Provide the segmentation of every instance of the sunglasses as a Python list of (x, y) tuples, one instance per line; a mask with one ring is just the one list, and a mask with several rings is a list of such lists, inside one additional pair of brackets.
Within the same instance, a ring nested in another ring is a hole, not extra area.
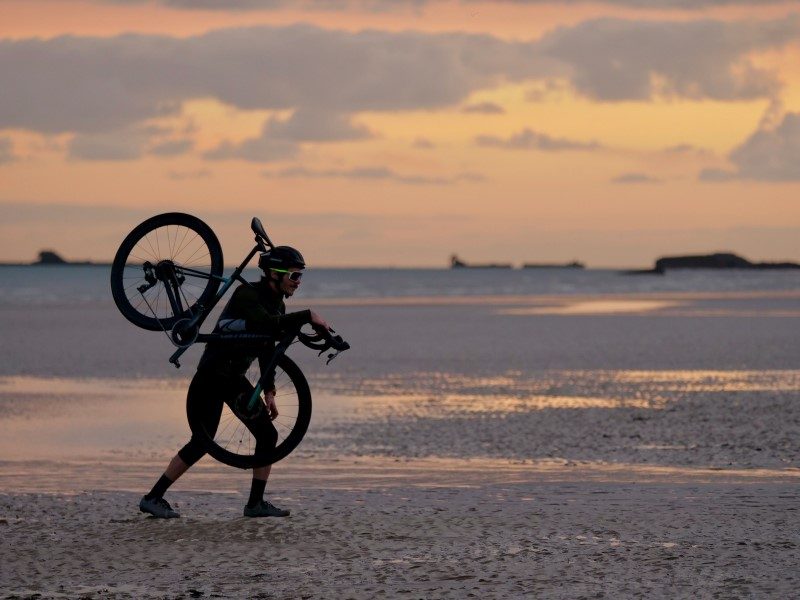
[(303, 275), (303, 271), (291, 271), (283, 269), (272, 268), (271, 270), (275, 272), (287, 274), (289, 279), (294, 282), (300, 282)]

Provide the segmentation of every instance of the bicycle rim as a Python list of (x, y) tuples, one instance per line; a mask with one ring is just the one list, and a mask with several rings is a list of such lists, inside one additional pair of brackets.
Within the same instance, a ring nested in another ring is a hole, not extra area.
[[(282, 356), (278, 362), (275, 374), (275, 399), (279, 414), (272, 422), (278, 434), (276, 446), (270, 453), (255, 454), (256, 439), (243, 422), (235, 415), (227, 404), (223, 404), (222, 413), (216, 431), (212, 437), (197, 416), (203, 409), (187, 404), (187, 414), (192, 432), (201, 439), (210, 455), (224, 464), (240, 468), (252, 468), (274, 463), (286, 457), (299, 445), (309, 426), (311, 414), (311, 397), (307, 382), (302, 372), (296, 364), (286, 356)], [(261, 375), (255, 360), (247, 375), (249, 381), (254, 386)]]
[(111, 273), (112, 295), (119, 310), (130, 321), (140, 327), (151, 330), (170, 330), (177, 320), (190, 316), (199, 303), (207, 307), (219, 288), (223, 267), (222, 249), (212, 230), (201, 219), (182, 213), (166, 213), (148, 219), (135, 228), (124, 240), (115, 257)]

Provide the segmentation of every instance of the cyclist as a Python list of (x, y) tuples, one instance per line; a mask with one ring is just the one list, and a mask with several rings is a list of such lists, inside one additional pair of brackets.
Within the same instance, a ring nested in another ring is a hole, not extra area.
[[(260, 255), (258, 264), (263, 272), (261, 281), (239, 285), (219, 317), (215, 332), (239, 332), (262, 333), (278, 336), (282, 331), (309, 323), (316, 329), (330, 329), (329, 324), (312, 309), (286, 314), (284, 299), (293, 295), (300, 284), (305, 263), (300, 251), (288, 246), (278, 246)], [(265, 403), (253, 414), (244, 414), (236, 399), (249, 397), (253, 388), (244, 374), (263, 349), (222, 343), (208, 343), (189, 388), (188, 395), (208, 408), (203, 418), (207, 431), (212, 432), (218, 427), (224, 401), (244, 423), (256, 439), (256, 454), (267, 452), (276, 446), (278, 434), (272, 422), (279, 414), (274, 399), (275, 390), (265, 386)], [(141, 511), (160, 518), (174, 518), (180, 516), (163, 497), (169, 487), (206, 453), (200, 440), (193, 436), (171, 460), (164, 473), (149, 492), (141, 500), (139, 506)], [(272, 465), (254, 468), (250, 496), (242, 514), (247, 517), (287, 517), (291, 511), (277, 508), (263, 498)]]

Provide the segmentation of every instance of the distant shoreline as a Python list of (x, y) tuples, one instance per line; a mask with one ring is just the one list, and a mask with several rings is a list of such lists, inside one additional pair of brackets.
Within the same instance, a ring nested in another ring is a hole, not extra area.
[(0, 267), (63, 267), (86, 266), (109, 267), (113, 266), (111, 262), (76, 261), (76, 262), (51, 263), (41, 262), (0, 262)]

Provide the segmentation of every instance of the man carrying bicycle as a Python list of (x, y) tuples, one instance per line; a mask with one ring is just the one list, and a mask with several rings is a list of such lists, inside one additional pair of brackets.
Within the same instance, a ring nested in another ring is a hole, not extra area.
[[(252, 414), (246, 413), (238, 400), (249, 397), (253, 388), (245, 376), (249, 367), (264, 349), (246, 345), (235, 345), (210, 342), (206, 347), (188, 391), (189, 400), (206, 408), (202, 417), (206, 430), (213, 434), (219, 424), (224, 402), (240, 418), (256, 439), (256, 455), (268, 453), (275, 445), (279, 435), (272, 422), (278, 415), (274, 389), (265, 388), (265, 402)], [(290, 246), (278, 246), (259, 256), (259, 267), (265, 272), (260, 281), (241, 285), (235, 291), (220, 316), (215, 329), (219, 333), (247, 332), (279, 336), (282, 332), (308, 323), (318, 330), (330, 330), (328, 323), (314, 311), (307, 310), (286, 314), (284, 298), (291, 297), (300, 285), (305, 262), (300, 252)], [(149, 493), (142, 498), (139, 505), (140, 510), (159, 518), (174, 518), (180, 516), (163, 497), (168, 488), (206, 453), (203, 443), (194, 435), (171, 460), (163, 474)], [(272, 465), (254, 468), (250, 494), (243, 513), (246, 517), (288, 516), (291, 511), (277, 508), (263, 498)]]

